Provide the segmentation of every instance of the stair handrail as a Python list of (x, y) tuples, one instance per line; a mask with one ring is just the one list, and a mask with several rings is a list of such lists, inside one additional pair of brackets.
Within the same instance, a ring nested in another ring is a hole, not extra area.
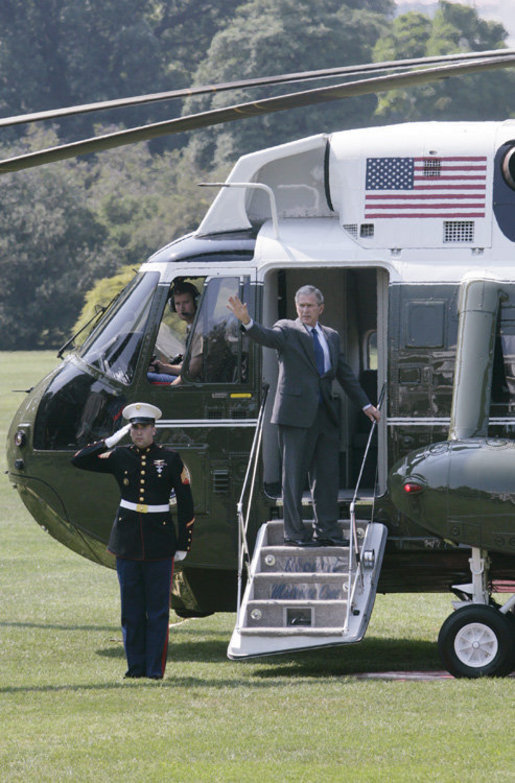
[[(349, 509), (350, 523), (349, 548), (349, 563), (347, 593), (347, 603), (344, 627), (345, 632), (348, 630), (349, 617), (354, 595), (356, 585), (359, 574), (361, 574), (361, 552), (358, 545), (356, 524), (355, 507), (361, 481), (363, 473), (375, 428), (377, 423), (375, 418), (371, 425), (353, 496)], [(376, 408), (380, 410), (383, 402), (386, 390), (386, 383), (383, 383)], [(356, 572), (354, 582), (352, 584), (352, 566), (355, 558), (356, 564)]]
[[(239, 499), (237, 503), (238, 533), (238, 559), (237, 604), (237, 617), (236, 624), (239, 628), (242, 591), (243, 568), (247, 560), (247, 572), (250, 556), (247, 538), (247, 532), (258, 464), (258, 460), (262, 439), (264, 412), (270, 385), (266, 382), (263, 386), (263, 396), (257, 419), (245, 475)], [(244, 514), (244, 500), (251, 471), (252, 475), (248, 494), (246, 514)]]

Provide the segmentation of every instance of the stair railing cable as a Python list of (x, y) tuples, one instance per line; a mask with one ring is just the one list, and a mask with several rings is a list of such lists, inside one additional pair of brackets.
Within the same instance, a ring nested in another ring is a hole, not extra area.
[[(355, 488), (349, 511), (350, 519), (349, 554), (349, 562), (347, 592), (347, 603), (344, 628), (345, 633), (348, 630), (349, 618), (351, 608), (353, 601), (355, 589), (358, 577), (361, 572), (361, 552), (358, 544), (357, 535), (355, 510), (356, 502), (363, 473), (375, 428), (377, 423), (374, 418), (371, 426)], [(386, 388), (386, 383), (384, 383), (380, 393), (376, 409), (380, 410), (384, 399)], [(352, 583), (352, 575), (354, 560), (356, 564), (356, 573), (354, 581)]]
[[(270, 384), (263, 384), (263, 395), (253, 439), (241, 492), (237, 505), (238, 531), (238, 567), (237, 590), (237, 617), (236, 626), (240, 627), (240, 612), (242, 595), (243, 569), (245, 565), (249, 573), (250, 556), (247, 538), (247, 532), (255, 484), (258, 462), (262, 439), (264, 412)], [(247, 494), (247, 503), (246, 513), (244, 513), (244, 501)], [(248, 480), (250, 479), (250, 485), (247, 493)]]

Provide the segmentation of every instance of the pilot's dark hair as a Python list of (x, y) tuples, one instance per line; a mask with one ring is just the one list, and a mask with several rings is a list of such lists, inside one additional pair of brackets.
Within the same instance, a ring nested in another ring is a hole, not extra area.
[(187, 281), (180, 279), (173, 284), (169, 294), (169, 299), (170, 309), (175, 313), (174, 296), (180, 294), (190, 294), (192, 298), (196, 308), (198, 304), (198, 300), (201, 295), (195, 285)]

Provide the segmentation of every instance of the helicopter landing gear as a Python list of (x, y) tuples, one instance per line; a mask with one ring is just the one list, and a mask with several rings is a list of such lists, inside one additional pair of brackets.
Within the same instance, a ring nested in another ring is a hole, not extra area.
[(477, 678), (484, 676), (507, 676), (515, 667), (515, 617), (513, 610), (515, 603), (515, 595), (500, 609), (492, 603), (487, 587), (488, 561), (487, 553), (474, 547), (469, 561), (473, 580), (470, 585), (457, 586), (453, 588), (457, 594), (468, 599), (455, 605), (456, 611), (446, 619), (441, 628), (438, 639), (438, 645), (441, 658), (448, 671), (455, 677)]
[(438, 640), (439, 651), (443, 662), (450, 673), (457, 677), (477, 678), (483, 676), (506, 676), (515, 668), (515, 621), (492, 606), (472, 605), (459, 609), (449, 616), (442, 626)]

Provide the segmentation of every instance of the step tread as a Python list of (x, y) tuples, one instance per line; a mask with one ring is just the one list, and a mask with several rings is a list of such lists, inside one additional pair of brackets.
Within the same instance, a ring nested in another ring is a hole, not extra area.
[(299, 606), (314, 606), (319, 607), (322, 605), (329, 605), (334, 606), (347, 604), (347, 598), (342, 599), (249, 599), (247, 606), (257, 607), (266, 606), (288, 606), (292, 605)]
[(284, 571), (270, 572), (263, 572), (259, 571), (254, 574), (254, 580), (259, 581), (271, 581), (312, 582), (322, 581), (335, 582), (337, 581), (348, 582), (348, 572), (313, 572), (309, 571), (303, 572)]
[(302, 626), (288, 626), (286, 627), (267, 627), (257, 628), (241, 627), (239, 630), (240, 635), (257, 636), (296, 636), (300, 635), (319, 636), (344, 636), (344, 629), (340, 627), (324, 627)]
[(308, 556), (342, 556), (342, 553), (348, 554), (349, 546), (333, 546), (305, 547), (297, 547), (289, 545), (272, 544), (268, 544), (261, 547), (260, 552), (266, 554), (285, 554), (289, 553), (297, 555), (302, 554)]

